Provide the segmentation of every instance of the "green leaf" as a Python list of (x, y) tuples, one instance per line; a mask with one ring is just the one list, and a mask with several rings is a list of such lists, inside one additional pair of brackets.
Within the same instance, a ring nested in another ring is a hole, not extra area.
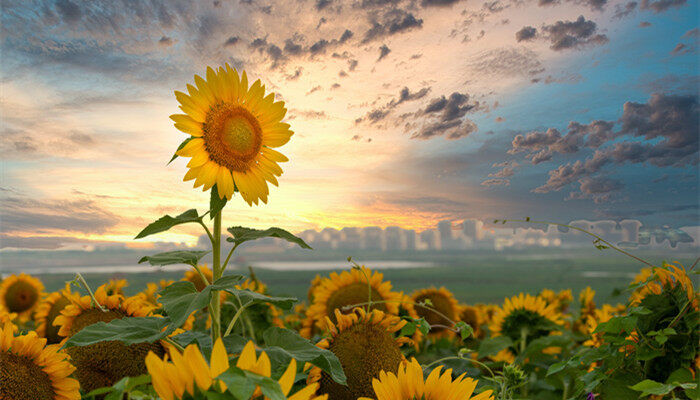
[(527, 344), (527, 347), (523, 353), (518, 356), (521, 358), (523, 358), (536, 355), (541, 354), (543, 349), (550, 347), (566, 347), (570, 342), (571, 344), (571, 339), (563, 335), (551, 335), (538, 338), (534, 340)]
[(274, 297), (268, 296), (246, 289), (240, 289), (230, 288), (225, 290), (240, 299), (242, 305), (246, 307), (258, 303), (270, 303), (283, 309), (288, 310), (292, 308), (293, 304), (299, 301), (295, 298), (289, 297)]
[(402, 328), (400, 332), (401, 337), (402, 336), (411, 336), (415, 333), (416, 329), (416, 322), (411, 318), (407, 318), (406, 320), (407, 322)]
[(344, 385), (346, 384), (346, 378), (339, 360), (331, 351), (317, 347), (308, 340), (303, 338), (293, 331), (277, 327), (270, 327), (263, 334), (263, 338), (266, 345), (265, 352), (272, 358), (276, 357), (282, 359), (286, 365), (292, 357), (300, 362), (308, 362), (320, 368), (331, 376), (334, 381)]
[[(207, 333), (202, 331), (186, 331), (172, 338), (173, 340), (183, 347), (193, 343), (197, 344), (202, 354), (206, 357), (211, 354), (212, 346), (211, 336)], [(239, 354), (242, 350), (249, 339), (243, 337), (232, 333), (227, 336), (222, 338), (223, 344), (226, 349), (228, 354)]]
[(677, 386), (673, 384), (664, 384), (652, 380), (646, 379), (632, 386), (628, 386), (633, 390), (642, 392), (641, 396), (652, 395), (664, 395), (668, 393), (674, 389)]
[(199, 217), (196, 209), (191, 209), (175, 217), (167, 215), (150, 224), (139, 233), (134, 239), (139, 239), (154, 234), (166, 231), (175, 226), (181, 224), (195, 222), (199, 221), (200, 217)]
[(210, 218), (213, 219), (224, 207), (228, 201), (225, 195), (222, 200), (219, 196), (217, 185), (214, 185), (211, 190), (210, 205)]
[(478, 353), (480, 358), (486, 357), (492, 355), (494, 355), (503, 350), (509, 347), (513, 347), (513, 342), (509, 337), (505, 336), (496, 336), (498, 337), (488, 338), (482, 341), (479, 346)]
[(430, 324), (425, 320), (426, 319), (422, 317), (416, 322), (418, 323), (417, 327), (421, 332), (424, 336), (429, 334), (430, 328)]
[(165, 311), (172, 323), (167, 332), (168, 334), (178, 327), (182, 326), (186, 320), (192, 313), (205, 307), (209, 304), (212, 291), (223, 290), (234, 286), (243, 277), (240, 275), (229, 275), (221, 278), (211, 285), (206, 286), (201, 292), (197, 291), (193, 283), (184, 281), (176, 282), (161, 290), (159, 300), (162, 304)]
[(466, 340), (468, 338), (473, 335), (473, 328), (469, 325), (466, 323), (462, 321), (461, 321), (456, 324), (456, 329), (458, 329), (462, 340)]
[(238, 226), (226, 229), (234, 238), (227, 238), (227, 241), (232, 242), (238, 245), (247, 241), (268, 237), (273, 237), (283, 239), (289, 242), (294, 243), (303, 248), (308, 249), (312, 248), (301, 239), (295, 236), (289, 232), (280, 228), (273, 227), (266, 230), (260, 230)]
[(211, 251), (171, 251), (161, 253), (151, 256), (145, 256), (140, 259), (138, 263), (149, 262), (150, 265), (159, 266), (178, 264), (186, 264), (194, 267), (198, 265), (200, 259)]
[(561, 361), (563, 362), (558, 362), (551, 365), (550, 366), (547, 371), (546, 376), (549, 376), (557, 373), (565, 369), (567, 365), (567, 361)]
[(134, 388), (138, 386), (147, 384), (151, 382), (151, 375), (140, 375), (142, 376), (130, 377), (125, 377), (117, 382), (112, 386), (113, 391), (104, 398), (104, 400), (121, 400), (124, 398), (124, 394), (131, 392)]
[(282, 391), (278, 382), (268, 377), (262, 376), (249, 371), (242, 370), (234, 366), (228, 370), (221, 374), (218, 378), (226, 384), (229, 392), (234, 395), (237, 399), (249, 399), (253, 393), (256, 386), (260, 387), (262, 394), (271, 400), (285, 400), (286, 398)]
[(104, 341), (119, 341), (127, 345), (145, 342), (153, 342), (167, 336), (163, 330), (170, 322), (169, 318), (152, 317), (125, 317), (120, 319), (114, 319), (108, 323), (100, 322), (87, 326), (69, 338), (63, 347), (84, 346)]
[(177, 152), (178, 151), (180, 150), (190, 141), (194, 139), (194, 137), (190, 137), (188, 138), (187, 138), (180, 144), (170, 160), (166, 165), (168, 165), (178, 157)]

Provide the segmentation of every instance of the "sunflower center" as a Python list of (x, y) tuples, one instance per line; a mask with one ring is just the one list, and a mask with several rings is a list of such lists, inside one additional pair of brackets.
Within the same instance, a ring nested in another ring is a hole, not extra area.
[[(425, 319), (431, 326), (436, 325), (442, 325), (431, 329), (432, 332), (441, 332), (445, 330), (444, 326), (451, 326), (452, 322), (450, 321), (455, 319), (455, 312), (449, 299), (438, 293), (431, 293), (418, 296), (415, 300), (416, 303), (422, 303), (429, 299), (432, 305), (420, 306), (415, 307), (417, 314)], [(435, 310), (447, 317), (448, 319), (430, 309)]]
[(396, 373), (402, 358), (402, 354), (398, 344), (391, 333), (377, 324), (359, 323), (344, 330), (335, 337), (329, 349), (338, 357), (347, 378), (347, 386), (340, 385), (323, 371), (320, 382), (319, 394), (328, 393), (330, 399), (339, 400), (355, 400), (359, 397), (374, 397), (374, 391), (372, 385), (372, 380), (379, 377), (379, 373), (383, 370), (389, 372)]
[(262, 128), (256, 117), (243, 107), (222, 102), (214, 106), (208, 111), (203, 127), (203, 136), (206, 148), (212, 160), (222, 166), (234, 171), (244, 172), (250, 169), (250, 164), (254, 161), (262, 146)]
[[(122, 378), (129, 376), (133, 377), (147, 373), (144, 360), (149, 351), (153, 351), (161, 358), (165, 353), (164, 349), (160, 343), (139, 343), (128, 346), (118, 341), (105, 341), (86, 346), (67, 348), (68, 352), (76, 369), (75, 375), (79, 382), (82, 389), (88, 392), (101, 387), (111, 386)], [(127, 316), (120, 310), (109, 310), (105, 312), (95, 309), (90, 309), (75, 318), (72, 326), (71, 335), (77, 332), (84, 327), (100, 321), (107, 322)]]
[(31, 359), (8, 352), (0, 351), (0, 399), (27, 400), (53, 400), (55, 395), (50, 377)]
[(549, 334), (550, 330), (545, 328), (543, 324), (547, 322), (547, 319), (534, 311), (522, 309), (513, 310), (503, 321), (502, 326), (502, 334), (509, 337), (514, 340), (520, 339), (522, 334), (522, 330), (526, 329), (528, 333), (528, 342), (535, 339)]
[[(326, 303), (328, 316), (334, 324), (337, 323), (334, 310), (339, 309), (344, 314), (351, 313), (351, 309), (344, 310), (343, 307), (351, 305), (366, 303), (369, 298), (369, 292), (367, 284), (362, 282), (354, 282), (337, 290), (330, 295)], [(382, 301), (383, 299), (381, 295), (376, 289), (371, 288), (371, 297), (373, 301)], [(386, 307), (385, 303), (373, 303), (371, 309), (377, 309), (382, 311), (386, 311)]]
[(28, 282), (20, 280), (10, 286), (7, 291), (5, 297), (6, 305), (10, 312), (15, 312), (20, 313), (29, 309), (35, 305), (39, 296), (37, 289)]
[(70, 304), (70, 300), (65, 297), (60, 297), (52, 306), (46, 318), (46, 327), (45, 336), (47, 339), (48, 344), (52, 344), (59, 343), (63, 338), (57, 334), (61, 327), (53, 325), (55, 318), (60, 315), (61, 311), (68, 305)]

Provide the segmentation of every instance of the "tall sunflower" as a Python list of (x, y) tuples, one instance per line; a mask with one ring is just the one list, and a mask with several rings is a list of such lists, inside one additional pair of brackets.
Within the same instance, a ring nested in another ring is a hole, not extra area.
[(493, 400), (492, 390), (488, 390), (473, 396), (478, 381), (471, 378), (465, 377), (466, 372), (455, 379), (452, 378), (452, 370), (448, 369), (443, 372), (442, 365), (432, 370), (428, 377), (424, 379), (423, 369), (414, 357), (409, 363), (399, 366), (397, 373), (381, 371), (378, 379), (372, 381), (373, 393), (366, 397), (362, 397), (357, 400), (404, 400), (411, 399), (434, 400)]
[(362, 265), (361, 269), (354, 268), (348, 271), (344, 271), (339, 274), (334, 272), (330, 274), (328, 278), (322, 278), (313, 292), (313, 302), (307, 310), (307, 317), (322, 331), (325, 327), (325, 318), (330, 318), (332, 322), (336, 322), (335, 310), (339, 310), (343, 313), (349, 313), (349, 309), (344, 308), (348, 306), (367, 303), (370, 295), (373, 302), (372, 309), (377, 309), (397, 316), (402, 293), (392, 291), (392, 285), (390, 281), (384, 281), (382, 273), (372, 271)]
[(46, 338), (49, 344), (55, 344), (60, 342), (64, 339), (58, 334), (59, 328), (53, 325), (56, 318), (60, 315), (62, 310), (73, 302), (76, 298), (77, 294), (73, 294), (68, 283), (64, 289), (50, 294), (42, 300), (37, 307), (34, 317), (36, 325), (36, 331), (39, 337)]
[(57, 346), (46, 346), (46, 339), (37, 337), (36, 332), (30, 332), (25, 335), (15, 337), (13, 324), (5, 324), (0, 331), (0, 399), (15, 400), (77, 400), (81, 398), (78, 381), (69, 377), (75, 369), (67, 360), (67, 355), (59, 350)]
[(0, 282), (0, 304), (9, 312), (17, 314), (20, 321), (26, 321), (30, 319), (43, 294), (44, 286), (40, 280), (24, 273), (17, 275), (11, 275)]
[(527, 294), (520, 293), (520, 295), (505, 299), (503, 307), (497, 310), (489, 327), (492, 336), (507, 336), (515, 341), (519, 340), (525, 335), (528, 341), (550, 334), (554, 329), (555, 325), (560, 325), (562, 322), (562, 316), (555, 304), (547, 304), (545, 300), (541, 298)]
[(460, 320), (470, 325), (473, 331), (473, 336), (480, 339), (484, 337), (484, 333), (481, 328), (484, 322), (484, 318), (481, 312), (478, 307), (467, 305), (460, 305)]
[(423, 306), (415, 306), (416, 311), (420, 317), (423, 317), (431, 326), (431, 330), (428, 336), (435, 337), (454, 336), (454, 332), (448, 328), (455, 322), (460, 322), (460, 308), (458, 302), (452, 293), (444, 287), (439, 288), (432, 287), (416, 291), (411, 296), (414, 302), (420, 304), (426, 304)]
[[(106, 386), (110, 386), (126, 376), (137, 376), (146, 373), (144, 359), (149, 350), (164, 355), (164, 348), (159, 342), (153, 343), (142, 343), (126, 345), (118, 341), (105, 341), (81, 347), (71, 347), (66, 350), (77, 368), (76, 375), (83, 389), (89, 391)], [(125, 317), (142, 317), (150, 315), (153, 308), (137, 296), (126, 298), (120, 295), (106, 295), (106, 285), (101, 285), (94, 293), (96, 301), (106, 309), (106, 312), (94, 307), (89, 296), (74, 299), (73, 303), (64, 308), (54, 322), (59, 328), (58, 334), (66, 340), (84, 328), (97, 322), (107, 322)]]
[(407, 322), (396, 316), (389, 315), (379, 310), (373, 310), (369, 313), (358, 307), (349, 314), (345, 315), (338, 310), (335, 311), (336, 323), (326, 316), (327, 326), (331, 333), (330, 337), (319, 342), (316, 346), (328, 349), (338, 357), (347, 378), (347, 386), (339, 384), (328, 375), (317, 367), (313, 367), (310, 371), (306, 383), (320, 382), (319, 393), (326, 394), (334, 400), (355, 400), (359, 397), (372, 395), (372, 380), (379, 376), (380, 371), (396, 372), (399, 364), (405, 360), (401, 351), (400, 346), (411, 341), (408, 337), (394, 336)]
[(205, 191), (216, 185), (220, 198), (231, 199), (235, 190), (240, 192), (243, 198), (250, 206), (259, 201), (266, 203), (269, 192), (267, 182), (278, 185), (277, 178), (283, 172), (277, 163), (289, 161), (286, 156), (272, 149), (287, 143), (293, 134), (289, 124), (281, 122), (287, 111), (282, 101), (274, 101), (274, 93), (265, 94), (265, 87), (259, 79), (249, 86), (245, 71), (240, 75), (227, 64), (215, 70), (208, 66), (205, 79), (195, 74), (195, 86), (187, 85), (188, 94), (176, 90), (175, 95), (184, 114), (170, 115), (177, 129), (192, 136), (175, 154), (191, 158), (184, 181), (195, 179), (195, 187), (203, 186)]

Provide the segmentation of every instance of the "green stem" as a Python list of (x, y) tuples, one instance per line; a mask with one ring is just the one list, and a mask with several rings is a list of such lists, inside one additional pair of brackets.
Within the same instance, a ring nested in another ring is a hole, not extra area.
[(184, 350), (184, 348), (169, 337), (165, 337), (163, 340), (176, 348), (181, 352), (185, 351)]
[[(220, 262), (221, 260), (221, 223), (223, 209), (214, 218), (214, 224), (212, 245), (213, 251), (213, 283), (220, 279), (223, 273)], [(219, 338), (221, 337), (221, 326), (220, 297), (218, 291), (213, 292), (211, 302), (211, 308), (213, 312), (211, 316), (212, 320), (211, 332), (212, 342), (213, 343)]]
[(230, 322), (224, 334), (224, 337), (228, 336), (231, 332), (236, 322), (244, 310), (245, 310), (246, 306), (240, 306)]
[[(427, 305), (415, 302), (409, 302), (398, 300), (380, 300), (378, 301), (373, 301), (372, 304), (389, 303), (412, 304), (419, 307), (429, 310), (437, 314), (442, 317), (454, 326), (457, 323), (439, 311)], [(368, 304), (366, 301), (362, 303), (358, 303), (350, 305), (343, 306), (342, 309), (344, 311), (360, 306)]]
[(492, 370), (486, 365), (476, 360), (459, 356), (448, 356), (450, 357), (445, 357), (432, 362), (426, 366), (422, 367), (424, 371), (425, 370), (436, 364), (441, 363), (445, 361), (456, 359), (471, 362), (484, 368), (488, 371), (492, 378), (495, 379), (495, 376)]
[[(519, 355), (523, 354), (526, 348), (527, 342), (527, 337), (529, 332), (527, 328), (528, 327), (524, 327), (522, 328), (521, 329), (521, 338)], [(523, 397), (527, 398), (528, 394), (528, 383), (526, 382), (521, 388), (521, 393)]]
[(81, 284), (82, 284), (88, 293), (91, 299), (91, 305), (95, 306), (95, 307), (103, 312), (107, 312), (107, 309), (100, 304), (96, 299), (94, 294), (84, 278), (80, 273), (77, 273), (75, 279)]
[(202, 218), (200, 218), (198, 222), (204, 229), (205, 230), (208, 237), (213, 244), (214, 240), (214, 239), (209, 229), (206, 225), (202, 220)]
[(238, 247), (239, 243), (236, 243), (231, 249), (228, 254), (225, 260), (222, 265), (222, 271), (225, 270), (232, 255), (237, 247)]
[(352, 257), (348, 257), (348, 261), (352, 263), (356, 269), (360, 270), (364, 276), (366, 280), (368, 289), (368, 300), (366, 310), (367, 313), (369, 313), (371, 309), (372, 303), (372, 289), (369, 277), (367, 275), (364, 269), (353, 260), (352, 261)]
[(654, 265), (632, 254), (627, 252), (607, 241), (601, 237), (595, 234), (584, 229), (569, 225), (546, 221), (520, 220), (503, 220), (503, 222), (520, 222), (552, 225), (562, 227), (579, 231), (593, 237), (599, 241), (605, 243), (609, 247), (636, 260), (652, 267), (656, 267)]

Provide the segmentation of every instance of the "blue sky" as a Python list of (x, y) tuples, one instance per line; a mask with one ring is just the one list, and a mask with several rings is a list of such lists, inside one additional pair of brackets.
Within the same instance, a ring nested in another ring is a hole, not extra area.
[[(0, 85), (2, 238), (34, 248), (33, 237), (56, 248), (74, 243), (129, 241), (140, 227), (165, 213), (177, 213), (193, 207), (207, 208), (208, 196), (182, 182), (185, 162), (164, 165), (182, 138), (167, 118), (178, 110), (172, 90), (180, 90), (207, 67), (229, 63), (260, 80), (285, 101), (295, 137), (281, 150), (291, 159), (267, 206), (249, 208), (243, 201), (232, 202), (227, 222), (257, 226), (278, 225), (292, 229), (376, 225), (426, 229), (441, 219), (534, 217), (566, 222), (575, 219), (638, 219), (648, 226), (698, 226), (698, 2), (681, 0), (574, 0), (418, 1), (386, 0), (331, 1), (93, 2), (58, 1), (3, 2)], [(195, 243), (196, 233), (187, 229), (167, 235), (164, 240)]]

